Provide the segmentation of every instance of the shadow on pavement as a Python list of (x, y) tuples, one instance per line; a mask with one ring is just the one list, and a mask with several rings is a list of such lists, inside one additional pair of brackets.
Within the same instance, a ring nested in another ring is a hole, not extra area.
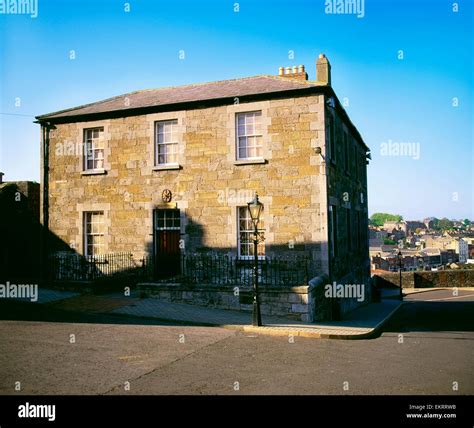
[(140, 325), (163, 325), (170, 326), (191, 325), (188, 323), (180, 323), (179, 321), (161, 320), (155, 318), (137, 317), (124, 316), (117, 314), (110, 314), (83, 312), (57, 309), (53, 305), (47, 304), (35, 304), (27, 302), (15, 301), (0, 301), (0, 320), (21, 321), (55, 322), (62, 323), (80, 323), (103, 324)]
[(388, 322), (383, 327), (381, 333), (386, 332), (448, 332), (453, 331), (466, 332), (470, 332), (474, 331), (474, 302), (470, 301), (456, 302), (445, 302), (409, 301), (402, 305)]

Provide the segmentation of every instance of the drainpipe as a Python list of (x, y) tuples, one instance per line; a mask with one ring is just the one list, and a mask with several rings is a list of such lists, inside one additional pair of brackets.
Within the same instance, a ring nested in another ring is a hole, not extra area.
[(42, 174), (41, 178), (42, 182), (42, 218), (41, 241), (41, 245), (40, 252), (42, 261), (41, 266), (41, 279), (46, 281), (48, 277), (49, 257), (49, 135), (51, 127), (51, 123), (47, 122), (38, 121), (34, 123), (39, 123), (41, 127), (41, 140)]

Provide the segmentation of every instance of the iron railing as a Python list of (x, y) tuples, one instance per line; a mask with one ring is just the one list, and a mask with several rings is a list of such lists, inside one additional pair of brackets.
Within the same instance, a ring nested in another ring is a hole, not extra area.
[[(176, 275), (160, 275), (159, 261), (154, 268), (153, 257), (144, 258), (144, 275), (146, 279), (161, 282), (173, 282), (187, 284), (198, 284), (229, 285), (244, 287), (252, 287), (254, 275), (254, 260), (242, 260), (234, 256), (211, 253), (180, 254)], [(258, 267), (259, 286), (292, 286), (308, 284), (311, 267), (310, 258), (306, 255), (292, 256), (269, 256), (259, 259)]]
[(75, 253), (59, 253), (53, 254), (50, 258), (49, 274), (51, 279), (56, 280), (79, 281), (94, 281), (100, 278), (105, 278), (117, 276), (134, 275), (142, 275), (142, 263), (136, 261), (133, 257), (132, 253), (123, 252), (119, 253), (102, 254), (91, 256), (85, 256)]
[[(134, 258), (132, 253), (115, 253), (92, 256), (84, 256), (74, 253), (56, 253), (51, 256), (49, 270), (51, 279), (69, 281), (95, 281), (99, 279), (121, 277), (132, 277), (137, 280), (152, 281), (160, 283), (199, 284), (207, 284), (227, 286), (252, 287), (254, 275), (254, 260), (242, 260), (234, 256), (215, 253), (199, 253), (179, 255), (174, 261), (167, 260), (162, 270), (160, 263), (151, 256), (138, 260)], [(310, 257), (306, 254), (287, 256), (267, 256), (259, 260), (258, 267), (259, 285), (273, 287), (284, 286), (294, 286), (307, 284), (311, 274), (311, 268)], [(174, 272), (170, 272), (169, 262), (174, 262)]]

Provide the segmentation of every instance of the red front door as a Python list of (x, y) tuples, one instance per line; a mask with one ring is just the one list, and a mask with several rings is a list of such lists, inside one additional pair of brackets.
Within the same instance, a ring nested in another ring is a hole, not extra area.
[(155, 209), (154, 234), (155, 272), (156, 278), (168, 278), (176, 275), (180, 273), (180, 212), (176, 209)]

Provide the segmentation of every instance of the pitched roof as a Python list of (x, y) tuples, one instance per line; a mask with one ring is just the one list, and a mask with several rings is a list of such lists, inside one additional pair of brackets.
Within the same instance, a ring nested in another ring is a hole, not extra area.
[(299, 90), (318, 87), (328, 87), (324, 83), (313, 81), (308, 81), (268, 75), (204, 83), (137, 91), (92, 103), (43, 115), (37, 116), (38, 120), (73, 117), (100, 113), (124, 111), (133, 109), (162, 106), (175, 104), (218, 99), (240, 97), (252, 95)]

